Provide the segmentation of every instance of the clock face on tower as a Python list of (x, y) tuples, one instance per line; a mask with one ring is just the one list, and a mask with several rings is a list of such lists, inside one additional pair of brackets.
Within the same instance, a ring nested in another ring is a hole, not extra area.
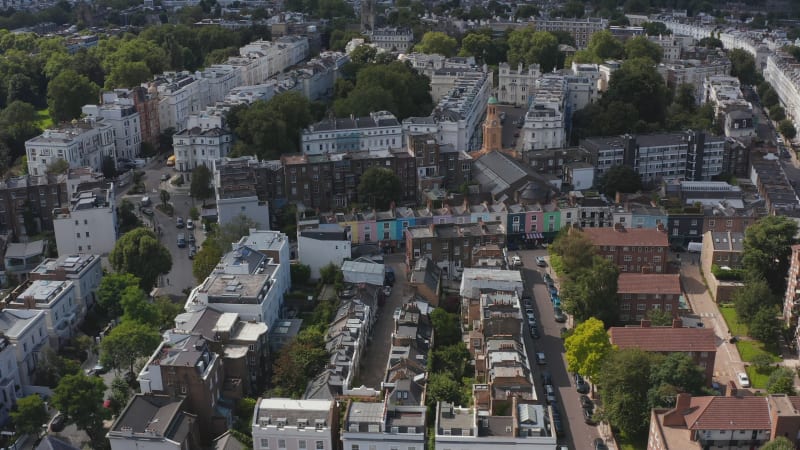
[(495, 120), (491, 122), (491, 126), (496, 127), (498, 126), (498, 122)]

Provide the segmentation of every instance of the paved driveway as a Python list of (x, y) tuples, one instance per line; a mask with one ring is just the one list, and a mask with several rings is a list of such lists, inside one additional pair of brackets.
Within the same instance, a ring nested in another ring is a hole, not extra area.
[[(564, 353), (563, 342), (560, 337), (560, 330), (565, 324), (555, 322), (553, 309), (548, 290), (541, 275), (550, 268), (537, 268), (535, 261), (535, 256), (546, 256), (546, 250), (524, 250), (515, 252), (521, 256), (523, 263), (522, 272), (527, 294), (533, 293), (536, 313), (541, 337), (536, 340), (532, 340), (526, 326), (525, 343), (529, 353), (528, 358), (532, 365), (538, 398), (543, 402), (545, 398), (541, 381), (541, 372), (546, 369), (552, 375), (554, 386), (558, 392), (558, 408), (566, 425), (567, 435), (560, 442), (572, 449), (579, 450), (591, 449), (593, 440), (601, 435), (597, 426), (587, 425), (584, 421), (578, 394), (571, 376), (568, 371)], [(534, 352), (545, 352), (547, 366), (537, 366)], [(608, 442), (609, 448), (613, 448), (613, 442)]]
[(411, 296), (412, 292), (407, 279), (403, 253), (386, 254), (383, 261), (394, 269), (396, 280), (391, 293), (385, 304), (378, 312), (378, 318), (373, 330), (370, 342), (362, 358), (361, 369), (358, 379), (365, 386), (380, 390), (380, 384), (384, 379), (387, 361), (391, 345), (391, 335), (394, 329), (393, 311), (400, 306)]

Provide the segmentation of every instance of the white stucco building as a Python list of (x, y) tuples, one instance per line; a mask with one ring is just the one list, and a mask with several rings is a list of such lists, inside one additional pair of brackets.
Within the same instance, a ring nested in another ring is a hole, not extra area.
[(106, 188), (99, 188), (81, 191), (73, 193), (70, 198), (70, 206), (65, 208), (59, 208), (53, 211), (53, 220), (55, 236), (59, 255), (70, 255), (84, 253), (107, 255), (112, 251), (117, 239), (118, 226), (117, 222), (115, 188), (111, 182)]
[(226, 127), (222, 111), (210, 108), (202, 113), (190, 115), (187, 120), (186, 128), (172, 136), (175, 159), (175, 169), (181, 172), (191, 171), (200, 165), (204, 165), (213, 170), (214, 162), (226, 156), (230, 152), (233, 142), (233, 135)]
[(133, 98), (122, 97), (113, 92), (103, 92), (101, 105), (84, 105), (82, 111), (85, 116), (103, 121), (111, 125), (114, 130), (115, 152), (114, 159), (123, 158), (132, 159), (139, 156), (142, 139), (141, 131), (140, 116), (135, 107)]
[(29, 276), (30, 280), (41, 280), (72, 281), (75, 288), (75, 297), (78, 303), (79, 310), (78, 314), (81, 318), (85, 316), (87, 310), (95, 304), (97, 299), (96, 292), (103, 276), (103, 268), (99, 254), (65, 254), (57, 258), (50, 258), (45, 260), (30, 272)]
[(564, 147), (566, 141), (567, 89), (567, 83), (565, 77), (558, 75), (545, 75), (537, 81), (534, 97), (526, 114), (522, 132), (523, 144), (523, 150), (544, 150)]
[(115, 157), (115, 135), (114, 128), (105, 121), (98, 121), (91, 118), (75, 121), (45, 130), (42, 134), (28, 140), (25, 144), (29, 174), (36, 176), (46, 174), (48, 165), (60, 159), (68, 163), (70, 168), (85, 167), (91, 167), (96, 170), (101, 170), (104, 156)]
[(370, 41), (378, 48), (388, 52), (408, 53), (412, 46), (414, 41), (413, 30), (406, 28), (401, 28), (388, 27), (384, 28), (377, 28), (369, 33)]
[(526, 70), (521, 62), (516, 70), (512, 69), (509, 64), (504, 62), (499, 65), (497, 98), (500, 103), (526, 107), (529, 103), (531, 95), (541, 74), (539, 65), (535, 64), (529, 65)]
[(199, 113), (212, 103), (208, 80), (188, 72), (167, 72), (156, 77), (151, 83), (158, 93), (159, 103), (159, 122), (161, 130), (172, 128), (178, 131), (185, 129), (190, 115)]
[(80, 308), (76, 300), (74, 286), (71, 281), (36, 280), (21, 285), (6, 297), (5, 301), (8, 309), (19, 309), (40, 310), (45, 312), (47, 333), (49, 337), (51, 347), (57, 349), (71, 338), (81, 318), (78, 314)]
[(284, 398), (262, 398), (256, 403), (252, 425), (253, 448), (257, 450), (277, 449), (296, 450), (304, 449), (313, 450), (334, 450), (338, 448), (338, 436), (334, 431), (334, 424), (339, 421), (338, 412), (335, 401), (327, 400), (296, 400)]
[(322, 224), (318, 228), (308, 229), (298, 231), (298, 258), (302, 264), (308, 265), (311, 270), (311, 279), (315, 280), (320, 277), (320, 269), (333, 262), (339, 268), (344, 261), (351, 258), (351, 242), (347, 232), (337, 224)]
[(16, 356), (16, 351), (9, 338), (0, 335), (0, 423), (6, 423), (9, 419), (9, 414), (16, 403), (16, 399), (23, 396), (23, 392), (19, 374), (19, 369)]
[(18, 377), (21, 385), (33, 385), (35, 372), (38, 361), (38, 356), (44, 348), (48, 346), (49, 338), (47, 330), (47, 321), (45, 311), (36, 309), (17, 309), (5, 308), (0, 313), (0, 331), (9, 339), (15, 351), (18, 370)]
[(324, 120), (314, 124), (303, 130), (301, 138), (302, 152), (308, 155), (314, 155), (330, 153), (343, 153), (355, 151), (376, 151), (400, 148), (402, 144), (402, 128), (396, 117), (388, 111), (372, 112), (368, 117), (333, 118)]

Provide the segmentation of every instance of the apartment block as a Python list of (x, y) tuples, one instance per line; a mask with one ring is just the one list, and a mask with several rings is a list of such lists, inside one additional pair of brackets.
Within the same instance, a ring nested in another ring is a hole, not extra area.
[(200, 165), (204, 165), (212, 170), (215, 162), (228, 155), (232, 147), (233, 141), (233, 134), (227, 127), (222, 112), (209, 110), (199, 114), (193, 114), (188, 117), (185, 128), (172, 136), (175, 159), (175, 169), (181, 172), (191, 171)]
[(789, 117), (793, 120), (795, 124), (800, 124), (800, 87), (798, 87), (798, 80), (800, 80), (800, 69), (792, 56), (781, 50), (777, 50), (766, 59), (766, 66), (763, 72), (764, 77), (776, 91)]
[(487, 223), (461, 224), (444, 224), (408, 227), (405, 232), (406, 240), (406, 262), (408, 267), (414, 267), (418, 258), (427, 257), (434, 261), (449, 277), (453, 277), (457, 272), (470, 265), (471, 255), (470, 249), (479, 246), (489, 244), (496, 244), (503, 247), (505, 242), (505, 230), (499, 222), (485, 222)]
[(47, 332), (51, 347), (58, 349), (73, 336), (78, 324), (82, 321), (83, 317), (79, 315), (80, 308), (75, 296), (75, 289), (72, 281), (62, 281), (36, 280), (23, 283), (17, 287), (3, 299), (4, 307), (10, 309), (19, 309), (40, 310), (45, 312)]
[(223, 158), (213, 162), (213, 171), (218, 220), (220, 224), (229, 223), (242, 214), (253, 222), (258, 229), (269, 229), (271, 224), (269, 206), (269, 202), (259, 196), (258, 189), (257, 174), (253, 163), (258, 163), (257, 159), (250, 157), (231, 158)]
[[(66, 186), (66, 175), (25, 175), (18, 177), (10, 177), (0, 182), (0, 229), (13, 236), (31, 236), (43, 231), (53, 230), (53, 210), (67, 205), (68, 196)], [(29, 208), (32, 213), (35, 229), (29, 231), (26, 226), (25, 215)]]
[(713, 76), (730, 75), (731, 64), (730, 60), (722, 52), (715, 54), (711, 54), (704, 60), (697, 60), (685, 59), (659, 65), (658, 69), (665, 80), (668, 86), (677, 87), (683, 84), (692, 84), (695, 88), (695, 97), (699, 98), (703, 91), (703, 84), (705, 79)]
[(710, 385), (714, 376), (714, 366), (717, 349), (717, 338), (713, 329), (690, 327), (683, 327), (680, 319), (675, 319), (672, 326), (659, 327), (651, 326), (648, 320), (643, 320), (641, 326), (611, 327), (608, 331), (611, 344), (617, 346), (621, 349), (636, 348), (649, 352), (662, 354), (679, 353), (687, 354), (705, 373), (706, 383)]
[(648, 40), (660, 46), (662, 50), (662, 61), (667, 62), (680, 60), (683, 47), (681, 39), (677, 37), (669, 35), (660, 35), (658, 36), (648, 36)]
[(69, 207), (58, 208), (53, 211), (55, 236), (59, 254), (64, 255), (71, 255), (85, 253), (107, 255), (112, 251), (117, 239), (118, 226), (117, 222), (115, 188), (114, 183), (109, 183), (105, 186), (74, 192), (69, 201)]
[(402, 130), (400, 124), (392, 113), (386, 111), (372, 112), (368, 117), (334, 118), (324, 120), (310, 126), (302, 132), (301, 138), (302, 152), (307, 155), (316, 155), (330, 153), (340, 153), (397, 149), (402, 147)]
[(307, 37), (295, 36), (283, 36), (271, 41), (260, 40), (252, 42), (240, 48), (240, 53), (242, 57), (254, 58), (258, 60), (257, 68), (253, 69), (256, 74), (247, 76), (248, 78), (257, 82), (252, 84), (260, 83), (307, 59), (309, 54), (309, 41)]
[(789, 261), (790, 265), (787, 282), (787, 289), (784, 296), (783, 309), (783, 318), (787, 325), (794, 328), (796, 342), (800, 344), (800, 333), (797, 329), (798, 323), (798, 316), (800, 316), (800, 245), (793, 245), (791, 248), (791, 255)]
[(439, 145), (434, 135), (428, 134), (415, 134), (407, 137), (409, 153), (416, 159), (416, 165), (418, 185), (418, 192), (423, 195), (426, 190), (445, 189), (455, 190), (471, 180), (472, 157), (464, 151), (458, 151), (455, 147), (448, 145)]
[(595, 137), (582, 140), (580, 146), (589, 152), (599, 175), (604, 173), (613, 166), (624, 165), (631, 167), (642, 177), (643, 181), (653, 181), (683, 179), (694, 181), (710, 180), (713, 176), (721, 174), (726, 166), (726, 138), (711, 135), (701, 132), (688, 131), (681, 133), (667, 133), (643, 135), (625, 135), (621, 137)]
[(541, 76), (540, 68), (538, 64), (529, 65), (526, 70), (521, 62), (516, 70), (511, 69), (510, 65), (504, 62), (500, 64), (498, 78), (498, 90), (497, 97), (500, 103), (527, 107), (529, 104), (529, 98), (536, 86), (536, 82)]
[(593, 243), (599, 256), (607, 259), (620, 268), (620, 272), (647, 273), (665, 273), (669, 272), (668, 257), (669, 246), (667, 234), (661, 229), (626, 228), (617, 223), (613, 228), (587, 228), (582, 231), (587, 238)]
[(159, 124), (162, 131), (171, 128), (178, 132), (185, 129), (190, 115), (199, 113), (212, 103), (211, 102), (208, 80), (188, 72), (167, 72), (156, 77), (148, 85), (148, 91), (154, 91), (158, 93), (159, 103)]
[(58, 125), (46, 130), (40, 135), (30, 139), (25, 144), (28, 167), (28, 173), (34, 176), (45, 175), (47, 171), (47, 167), (58, 160), (64, 160), (68, 163), (70, 168), (87, 167), (100, 171), (102, 167), (103, 157), (115, 157), (115, 138), (113, 126), (105, 121), (89, 118)]
[(576, 47), (580, 49), (586, 48), (592, 35), (595, 33), (608, 28), (608, 20), (601, 18), (573, 19), (567, 19), (557, 18), (553, 19), (539, 18), (535, 18), (530, 24), (538, 31), (563, 31), (567, 32), (573, 37)]
[(701, 266), (703, 270), (707, 275), (711, 273), (712, 266), (727, 267), (733, 269), (738, 269), (742, 268), (744, 232), (716, 232), (708, 231), (703, 236), (702, 242), (703, 246), (701, 254)]
[(426, 410), (425, 406), (413, 406), (397, 405), (390, 402), (390, 396), (383, 402), (370, 402), (348, 401), (344, 418), (344, 428), (341, 433), (342, 437), (343, 448), (347, 450), (359, 449), (390, 450), (400, 448), (411, 450), (423, 450), (425, 446), (425, 438), (426, 434), (425, 421)]
[(529, 103), (522, 132), (523, 150), (544, 150), (554, 148), (561, 148), (565, 147), (566, 131), (566, 125), (569, 115), (567, 108), (567, 80), (561, 75), (545, 75), (537, 80), (534, 92), (530, 94), (534, 97)]
[(71, 281), (75, 288), (75, 297), (80, 308), (78, 316), (83, 317), (89, 309), (93, 307), (97, 299), (96, 292), (103, 276), (103, 270), (100, 255), (94, 254), (75, 254), (71, 255), (64, 255), (57, 258), (50, 258), (43, 261), (29, 273), (29, 280)]
[(0, 366), (2, 369), (0, 376), (0, 399), (2, 399), (2, 405), (0, 405), (0, 422), (8, 423), (10, 419), (10, 413), (15, 406), (17, 398), (23, 396), (22, 386), (20, 378), (15, 349), (9, 338), (5, 336), (0, 336)]
[(351, 259), (351, 241), (347, 231), (335, 224), (323, 224), (315, 228), (309, 228), (298, 231), (297, 241), (298, 257), (302, 263), (309, 266), (311, 270), (311, 279), (316, 280), (320, 278), (320, 269), (331, 263), (339, 267), (346, 260)]
[(339, 415), (337, 402), (329, 400), (294, 400), (286, 398), (260, 398), (256, 404), (252, 425), (253, 447), (257, 450), (275, 449), (284, 448), (288, 450), (310, 449), (317, 450), (334, 450), (339, 448)]
[(407, 28), (391, 27), (384, 28), (376, 28), (368, 33), (371, 43), (375, 44), (378, 48), (388, 52), (399, 53), (407, 53), (411, 48), (414, 42), (413, 30)]
[(82, 106), (82, 112), (86, 117), (104, 121), (112, 126), (114, 130), (115, 150), (114, 159), (124, 158), (131, 159), (139, 156), (142, 139), (142, 127), (140, 114), (135, 107), (133, 99), (119, 96), (116, 92), (103, 92), (101, 105), (90, 104)]
[(620, 273), (618, 279), (618, 291), (620, 310), (619, 322), (638, 322), (647, 318), (649, 311), (654, 310), (663, 311), (677, 318), (681, 308), (680, 299), (683, 292), (681, 286), (679, 274)]
[(40, 354), (49, 344), (48, 324), (45, 311), (41, 309), (22, 309), (4, 308), (0, 313), (0, 329), (12, 345), (16, 356), (16, 364), (18, 368), (20, 385), (36, 385), (36, 371)]
[(208, 343), (200, 334), (168, 333), (138, 375), (137, 379), (141, 393), (148, 395), (164, 395), (173, 398), (185, 398), (185, 410), (196, 416), (199, 425), (198, 436), (201, 441), (209, 440), (213, 437), (223, 433), (231, 424), (231, 411), (220, 402), (223, 391), (231, 384), (241, 383), (241, 380), (227, 379), (219, 355), (210, 350)]
[(401, 179), (402, 197), (395, 200), (399, 202), (414, 202), (417, 196), (416, 187), (417, 186), (415, 160), (408, 152), (402, 149), (397, 150), (367, 151), (318, 155), (284, 155), (281, 159), (284, 167), (285, 191), (288, 201), (302, 204), (308, 207), (326, 210), (337, 208), (347, 208), (353, 202), (359, 201), (369, 205), (369, 199), (359, 199), (357, 189), (362, 174), (371, 167), (381, 167), (390, 169)]

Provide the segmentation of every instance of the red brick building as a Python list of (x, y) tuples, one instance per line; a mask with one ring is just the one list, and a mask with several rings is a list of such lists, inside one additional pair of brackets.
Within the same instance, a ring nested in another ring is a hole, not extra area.
[(679, 307), (679, 300), (682, 293), (679, 274), (660, 274), (630, 273), (624, 272), (619, 275), (617, 289), (620, 301), (620, 321), (625, 322), (634, 321), (638, 322), (646, 318), (648, 310), (661, 310), (671, 313), (674, 319), (678, 317)]
[(672, 327), (651, 327), (649, 321), (643, 319), (641, 327), (611, 327), (608, 332), (611, 344), (617, 346), (621, 349), (636, 348), (649, 352), (665, 354), (676, 353), (686, 353), (704, 370), (707, 383), (711, 384), (714, 372), (714, 366), (717, 348), (714, 330), (705, 328), (693, 328), (683, 327), (680, 319), (675, 319)]
[(620, 272), (649, 273), (665, 273), (669, 271), (668, 258), (669, 243), (667, 234), (661, 227), (657, 229), (637, 228), (628, 229), (620, 224), (615, 224), (614, 228), (587, 228), (582, 231), (594, 245), (599, 255), (611, 261), (619, 267)]

